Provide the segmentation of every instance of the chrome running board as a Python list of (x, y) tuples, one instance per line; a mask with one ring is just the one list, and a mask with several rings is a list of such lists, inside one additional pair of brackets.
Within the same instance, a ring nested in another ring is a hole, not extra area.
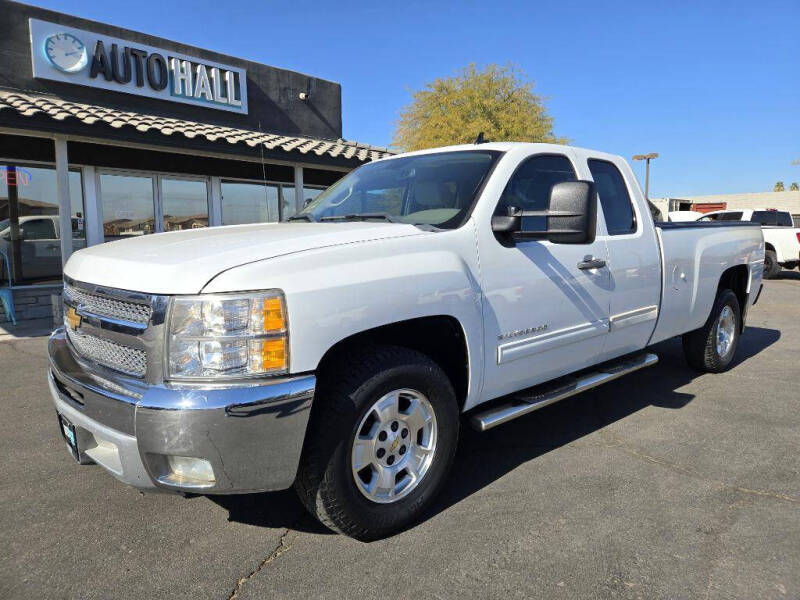
[(593, 388), (643, 368), (651, 366), (658, 362), (658, 357), (651, 353), (643, 353), (600, 365), (589, 371), (561, 380), (556, 384), (544, 384), (517, 393), (509, 397), (509, 401), (472, 416), (470, 420), (472, 427), (478, 431), (485, 431), (563, 399)]

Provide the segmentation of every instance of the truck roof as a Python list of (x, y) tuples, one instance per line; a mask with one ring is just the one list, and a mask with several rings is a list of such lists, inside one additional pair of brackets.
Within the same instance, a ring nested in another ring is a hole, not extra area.
[(736, 209), (738, 208), (724, 209), (710, 212), (705, 214), (727, 213), (730, 212), (739, 212), (746, 213), (759, 211), (760, 212), (781, 212), (788, 213), (792, 212), (788, 210), (772, 208), (756, 207), (757, 208)]
[(446, 146), (427, 149), (410, 152), (384, 158), (379, 160), (391, 160), (398, 157), (429, 154), (446, 151), (464, 151), (485, 149), (505, 152), (514, 149), (522, 147), (528, 147), (531, 151), (552, 152), (562, 152), (566, 147), (581, 154), (591, 154), (598, 157), (619, 159), (624, 161), (625, 159), (620, 156), (597, 150), (568, 145), (549, 143), (513, 142), (485, 142), (478, 144), (465, 144)]

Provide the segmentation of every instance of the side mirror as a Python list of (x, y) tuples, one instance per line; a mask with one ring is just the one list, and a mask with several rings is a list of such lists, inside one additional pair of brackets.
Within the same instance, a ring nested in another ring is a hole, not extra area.
[(495, 233), (509, 235), (516, 241), (535, 239), (546, 239), (554, 243), (571, 244), (583, 244), (593, 242), (596, 234), (597, 204), (597, 196), (594, 183), (587, 181), (557, 183), (551, 190), (548, 209), (543, 211), (527, 211), (511, 208), (508, 216), (496, 216), (492, 218), (492, 228)]
[(304, 208), (305, 208), (314, 200), (311, 198), (307, 198), (304, 200), (303, 207)]

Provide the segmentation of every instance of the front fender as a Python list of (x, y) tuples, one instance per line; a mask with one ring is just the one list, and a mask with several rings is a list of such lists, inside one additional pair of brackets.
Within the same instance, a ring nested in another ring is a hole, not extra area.
[(481, 300), (473, 226), (469, 223), (460, 229), (411, 237), (356, 243), (303, 252), (252, 263), (226, 271), (211, 281), (203, 291), (209, 293), (275, 288), (282, 289), (286, 295), (289, 325), (290, 367), (293, 374), (315, 370), (324, 354), (339, 341), (366, 330), (415, 318), (444, 315), (455, 318), (462, 326), (467, 344), (470, 365), (467, 404), (472, 405), (482, 387), (483, 331), (481, 316)]

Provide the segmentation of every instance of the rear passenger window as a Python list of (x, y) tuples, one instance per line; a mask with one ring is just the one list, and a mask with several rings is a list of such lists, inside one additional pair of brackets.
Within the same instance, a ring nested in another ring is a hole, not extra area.
[(774, 211), (754, 211), (751, 218), (751, 222), (756, 222), (764, 226), (775, 226), (777, 223), (777, 213)]
[(615, 165), (607, 161), (594, 159), (589, 159), (588, 165), (596, 186), (598, 195), (606, 222), (608, 233), (613, 236), (635, 232), (636, 228), (635, 215), (628, 191), (622, 175)]
[(729, 213), (721, 213), (719, 220), (726, 221), (741, 221), (743, 214), (742, 212), (731, 212)]
[(555, 184), (567, 181), (575, 181), (577, 177), (571, 162), (565, 155), (537, 155), (526, 160), (517, 170), (508, 183), (495, 210), (495, 215), (508, 215), (508, 208), (513, 207), (528, 211), (546, 210), (548, 208), (551, 189)]

